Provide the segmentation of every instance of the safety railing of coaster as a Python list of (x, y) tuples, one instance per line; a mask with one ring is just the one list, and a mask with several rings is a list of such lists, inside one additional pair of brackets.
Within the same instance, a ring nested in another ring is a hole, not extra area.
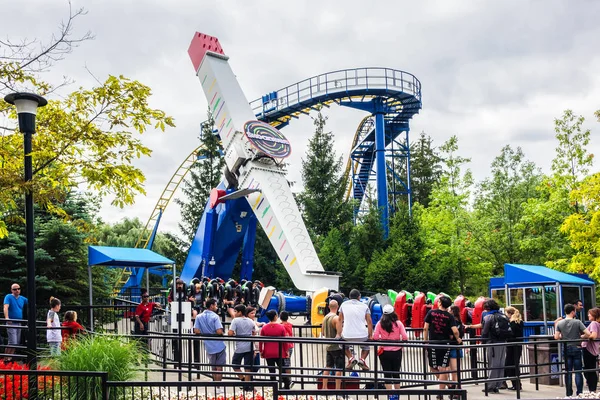
[(375, 96), (378, 90), (386, 92), (391, 96), (403, 94), (409, 94), (414, 96), (416, 100), (421, 101), (421, 83), (415, 76), (407, 72), (386, 68), (376, 67), (372, 68), (360, 68), (335, 71), (315, 76), (286, 87), (250, 102), (254, 114), (261, 117), (269, 113), (282, 112), (288, 110), (292, 112), (295, 106), (303, 108), (303, 104), (316, 99), (341, 98), (353, 96), (353, 92), (372, 90)]

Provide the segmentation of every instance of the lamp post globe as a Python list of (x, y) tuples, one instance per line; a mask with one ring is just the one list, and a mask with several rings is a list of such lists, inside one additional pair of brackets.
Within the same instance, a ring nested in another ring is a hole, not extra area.
[[(27, 359), (31, 370), (37, 370), (36, 354), (37, 350), (36, 333), (36, 300), (34, 246), (34, 229), (33, 196), (29, 189), (25, 194), (26, 243), (27, 281), (28, 314), (27, 345), (28, 352)], [(46, 105), (48, 100), (36, 94), (20, 92), (8, 94), (4, 99), (7, 103), (15, 105), (18, 116), (19, 130), (24, 134), (24, 170), (25, 182), (31, 181), (33, 175), (31, 154), (32, 150), (32, 136), (35, 132), (35, 126), (37, 109)], [(29, 383), (29, 398), (37, 398), (37, 376), (30, 376)]]

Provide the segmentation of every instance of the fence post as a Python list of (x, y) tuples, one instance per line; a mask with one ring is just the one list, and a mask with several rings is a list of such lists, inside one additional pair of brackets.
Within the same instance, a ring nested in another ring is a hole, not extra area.
[[(302, 368), (300, 374), (302, 375), (301, 378), (301, 389), (305, 390), (304, 389), (304, 374), (303, 370), (304, 364), (303, 360), (304, 350), (303, 352), (305, 343), (299, 343), (300, 368)], [(301, 327), (299, 330), (299, 337), (302, 338), (303, 336), (303, 330)], [(291, 358), (290, 360), (290, 366), (291, 364)]]
[(101, 374), (101, 391), (102, 399), (105, 400), (109, 400), (109, 389), (107, 383), (107, 378), (108, 374), (109, 373), (105, 372)]
[(538, 340), (534, 339), (534, 367), (536, 378), (535, 376), (535, 381), (536, 391), (539, 391), (539, 380), (537, 374), (538, 376), (538, 366), (537, 347), (537, 341)]
[(163, 372), (163, 381), (165, 381), (167, 380), (166, 375), (167, 361), (167, 345), (166, 347), (167, 341), (166, 336), (163, 332), (163, 352), (162, 350), (163, 356), (163, 360), (162, 364)]
[(379, 345), (375, 344), (374, 349), (375, 353), (373, 366), (374, 376), (374, 389), (379, 389), (378, 368), (378, 346)]
[[(460, 357), (460, 353), (462, 349), (457, 347), (456, 349), (457, 361), (457, 369), (456, 373), (457, 377), (457, 382), (455, 385), (455, 389), (461, 389), (461, 361), (462, 357)], [(463, 355), (464, 357), (464, 353), (463, 351)]]
[(522, 345), (516, 345), (518, 346), (514, 346), (515, 372), (517, 385), (516, 387), (516, 391), (517, 399), (520, 399), (521, 386), (520, 369), (520, 354), (519, 350), (520, 348), (522, 353)]
[(426, 390), (428, 386), (427, 383), (427, 368), (428, 364), (427, 351), (427, 347), (428, 345), (424, 343), (423, 347), (422, 348), (423, 350), (422, 355), (423, 353), (422, 359), (423, 357), (423, 375), (424, 387)]

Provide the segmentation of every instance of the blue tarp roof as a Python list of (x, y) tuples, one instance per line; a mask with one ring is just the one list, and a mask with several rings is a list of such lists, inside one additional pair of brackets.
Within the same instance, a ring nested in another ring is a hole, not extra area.
[(96, 265), (126, 267), (151, 267), (167, 265), (176, 263), (174, 261), (152, 251), (147, 249), (98, 246), (88, 246), (88, 265), (92, 266)]
[(490, 282), (490, 287), (502, 287), (507, 283), (509, 286), (530, 283), (551, 284), (558, 283), (565, 284), (592, 285), (596, 283), (585, 275), (580, 274), (574, 275), (554, 270), (546, 267), (540, 266), (516, 264), (504, 264), (504, 278), (493, 278)]

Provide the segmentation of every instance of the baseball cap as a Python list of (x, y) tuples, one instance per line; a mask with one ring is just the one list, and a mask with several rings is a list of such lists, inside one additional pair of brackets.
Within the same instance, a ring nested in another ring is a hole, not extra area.
[(383, 308), (383, 314), (390, 314), (394, 312), (394, 307), (392, 305), (388, 304), (385, 304)]

